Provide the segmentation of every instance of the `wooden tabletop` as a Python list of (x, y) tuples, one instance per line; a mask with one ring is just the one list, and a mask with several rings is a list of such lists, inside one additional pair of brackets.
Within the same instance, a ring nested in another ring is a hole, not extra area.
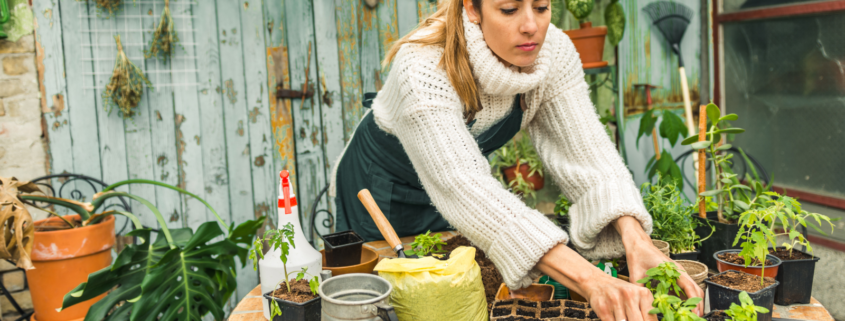
[[(775, 306), (773, 314), (773, 318), (784, 318), (806, 320), (831, 321), (835, 321), (826, 309), (813, 297), (810, 304), (805, 305)], [(229, 317), (228, 321), (265, 321), (262, 310), (262, 302), (263, 298), (259, 285), (254, 288), (238, 305)], [(396, 254), (385, 241), (373, 241), (363, 245), (373, 250), (379, 254), (380, 258), (391, 257), (396, 257)], [(448, 240), (458, 234), (455, 232), (441, 232), (444, 240)], [(399, 239), (406, 245), (413, 241), (415, 237), (404, 237)]]

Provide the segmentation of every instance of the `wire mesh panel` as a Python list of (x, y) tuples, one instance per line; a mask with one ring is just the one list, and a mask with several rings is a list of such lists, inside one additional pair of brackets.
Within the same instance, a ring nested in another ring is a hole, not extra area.
[(845, 138), (842, 122), (845, 117), (845, 39), (841, 35), (845, 28), (845, 13), (724, 24), (726, 111), (740, 115), (735, 125), (747, 129), (746, 133), (736, 136), (736, 144), (757, 157), (774, 176), (776, 185), (840, 198), (845, 197), (845, 152), (843, 145)]

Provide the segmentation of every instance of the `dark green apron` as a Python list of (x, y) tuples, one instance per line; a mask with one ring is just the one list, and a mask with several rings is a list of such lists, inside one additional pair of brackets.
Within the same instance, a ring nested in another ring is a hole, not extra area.
[[(374, 199), (395, 230), (399, 237), (421, 234), (430, 231), (452, 230), (449, 224), (438, 212), (423, 188), (418, 175), (398, 138), (381, 130), (375, 122), (371, 111), (360, 122), (338, 166), (336, 181), (337, 232), (352, 229), (368, 242), (384, 239), (370, 216), (357, 197), (358, 192), (363, 189), (369, 189)], [(524, 111), (520, 108), (520, 94), (514, 100), (512, 112), (476, 138), (477, 142), (485, 158), (509, 141), (519, 132)], [(363, 105), (368, 108), (375, 97), (375, 93), (366, 93)], [(471, 128), (475, 120), (466, 125)]]

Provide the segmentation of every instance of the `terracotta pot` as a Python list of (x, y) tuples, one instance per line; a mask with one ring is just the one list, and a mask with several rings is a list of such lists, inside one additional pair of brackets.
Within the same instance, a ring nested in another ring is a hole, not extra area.
[(776, 278), (780, 266), (782, 262), (780, 259), (772, 255), (767, 255), (767, 259), (775, 262), (774, 264), (765, 266), (765, 268), (758, 266), (752, 266), (744, 267), (746, 266), (726, 262), (718, 257), (720, 254), (733, 252), (738, 254), (741, 250), (724, 250), (716, 252), (713, 256), (717, 261), (717, 268), (720, 273), (730, 270), (739, 271), (755, 275)]
[(337, 276), (352, 273), (372, 273), (374, 268), (379, 261), (379, 255), (372, 250), (366, 247), (361, 247), (360, 258), (359, 264), (337, 267), (330, 267), (326, 266), (326, 261), (325, 250), (320, 251), (323, 255), (322, 259), (323, 269), (332, 271), (332, 276)]
[(607, 30), (607, 26), (592, 27), (590, 22), (586, 22), (581, 24), (579, 29), (564, 31), (570, 38), (580, 56), (584, 68), (592, 68), (601, 67), (608, 64), (602, 60), (603, 52)]
[(547, 284), (530, 284), (527, 288), (511, 291), (503, 282), (499, 288), (494, 300), (520, 299), (525, 299), (533, 301), (545, 301), (552, 300), (554, 293), (554, 286)]
[[(55, 310), (61, 308), (64, 295), (81, 283), (86, 282), (89, 274), (110, 266), (112, 262), (111, 249), (115, 242), (114, 216), (108, 216), (105, 220), (97, 224), (79, 228), (39, 232), (34, 233), (32, 260), (35, 269), (26, 271), (27, 278), (31, 293), (34, 310), (33, 320), (46, 321), (83, 320), (91, 305), (103, 298), (105, 294), (58, 312)], [(65, 223), (55, 216), (48, 219), (36, 221), (33, 225), (61, 225)], [(68, 215), (63, 217), (68, 220), (80, 220), (79, 215)]]
[[(530, 168), (528, 164), (522, 164), (519, 168), (520, 173), (525, 181), (533, 184), (535, 191), (540, 190), (544, 187), (544, 177), (539, 175), (535, 173), (534, 175), (528, 176), (530, 172)], [(508, 183), (516, 179), (516, 165), (502, 169)]]

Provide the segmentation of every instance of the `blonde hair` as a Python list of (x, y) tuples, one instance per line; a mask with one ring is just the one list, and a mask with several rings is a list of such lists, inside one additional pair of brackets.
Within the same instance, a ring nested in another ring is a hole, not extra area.
[[(445, 70), (450, 81), (464, 105), (464, 116), (470, 119), (482, 109), (479, 100), (478, 89), (474, 78), (465, 39), (462, 14), (463, 8), (463, 0), (441, 0), (438, 10), (422, 22), (411, 32), (393, 44), (382, 63), (383, 67), (387, 67), (395, 57), (401, 46), (405, 44), (411, 44), (432, 45), (444, 48), (444, 52), (438, 65)], [(425, 36), (415, 39), (411, 39), (416, 32), (430, 27), (433, 32)], [(480, 8), (481, 0), (472, 0), (473, 8)]]

